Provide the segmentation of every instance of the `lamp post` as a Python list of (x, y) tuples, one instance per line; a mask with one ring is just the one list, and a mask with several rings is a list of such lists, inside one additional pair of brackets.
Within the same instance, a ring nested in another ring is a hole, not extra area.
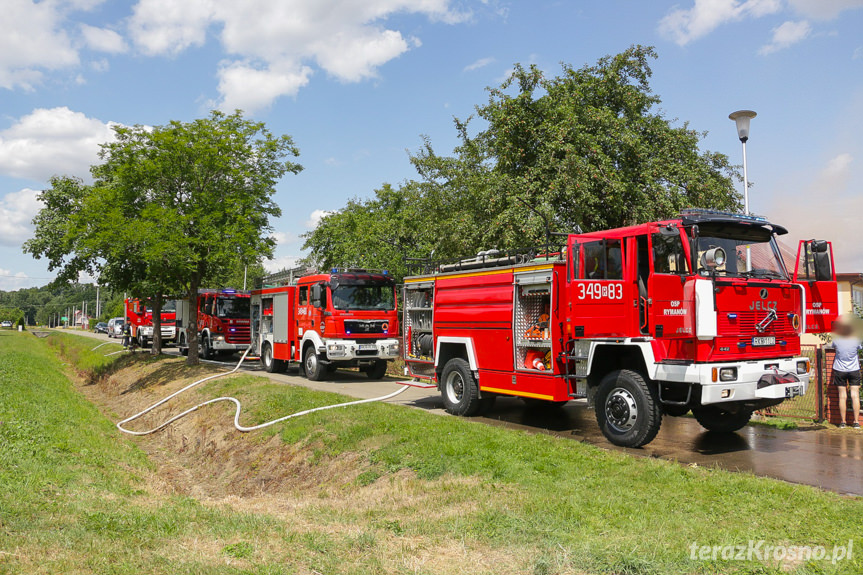
[(756, 112), (749, 110), (740, 110), (729, 115), (729, 119), (735, 121), (739, 139), (742, 144), (743, 154), (744, 188), (744, 214), (749, 215), (749, 197), (748, 188), (749, 186), (747, 168), (746, 145), (749, 137), (750, 125), (751, 119), (756, 117)]
[[(746, 144), (749, 138), (750, 124), (751, 119), (756, 117), (756, 112), (749, 110), (741, 110), (733, 112), (729, 115), (729, 119), (733, 120), (736, 124), (739, 139), (742, 145), (743, 157), (744, 197), (744, 214), (749, 216), (749, 185), (747, 167)], [(751, 271), (752, 267), (750, 246), (747, 246), (746, 253), (746, 267), (747, 271)]]

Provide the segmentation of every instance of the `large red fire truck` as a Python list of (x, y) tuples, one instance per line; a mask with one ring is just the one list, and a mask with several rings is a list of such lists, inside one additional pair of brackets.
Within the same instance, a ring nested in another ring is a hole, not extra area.
[[(154, 327), (152, 313), (152, 308), (149, 301), (128, 298), (124, 300), (125, 306), (125, 321), (129, 325), (132, 337), (137, 340), (137, 344), (142, 348), (147, 348), (152, 341)], [(175, 342), (177, 334), (175, 324), (176, 319), (174, 301), (165, 301), (162, 309), (161, 320), (161, 333), (163, 346)]]
[(398, 323), (394, 281), (390, 275), (358, 269), (339, 270), (334, 268), (331, 273), (305, 275), (293, 285), (254, 290), (251, 297), (252, 349), (268, 372), (281, 371), (291, 362), (301, 362), (307, 378), (317, 380), (340, 367), (358, 367), (374, 380), (385, 376), (388, 361), (399, 356)]
[[(198, 292), (197, 304), (198, 310), (197, 315), (198, 345), (200, 356), (205, 359), (211, 359), (216, 355), (228, 356), (247, 349), (250, 343), (250, 293), (229, 289), (218, 290), (203, 289)], [(178, 347), (183, 355), (188, 355), (188, 340), (186, 329), (192, 320), (192, 315), (188, 300), (176, 300), (178, 339)]]
[(573, 398), (588, 398), (603, 434), (614, 444), (633, 447), (649, 443), (659, 430), (663, 415), (681, 415), (690, 411), (705, 429), (731, 432), (745, 426), (754, 411), (806, 393), (810, 369), (809, 359), (800, 355), (800, 333), (827, 332), (837, 315), (838, 297), (832, 262), (832, 245), (823, 241), (802, 241), (793, 275), (788, 273), (774, 237), (788, 231), (759, 217), (692, 209), (675, 219), (600, 232), (568, 235), (563, 249), (530, 255), (486, 252), (475, 258), (448, 265), (431, 265), (430, 273), (405, 279), (403, 331), (406, 374), (436, 381), (448, 412), (461, 415), (480, 414), (500, 394), (563, 404)]

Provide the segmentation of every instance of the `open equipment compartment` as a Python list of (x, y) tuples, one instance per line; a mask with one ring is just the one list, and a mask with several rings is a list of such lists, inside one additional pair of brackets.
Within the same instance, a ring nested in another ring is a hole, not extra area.
[(545, 270), (539, 272), (515, 273), (513, 315), (515, 354), (515, 370), (536, 373), (553, 372), (551, 325), (550, 317), (551, 313), (552, 292), (551, 271)]
[(403, 335), (406, 352), (407, 365), (410, 370), (410, 375), (427, 378), (434, 376), (434, 339), (432, 327), (434, 311), (434, 282), (429, 282), (405, 285), (403, 297), (404, 307)]

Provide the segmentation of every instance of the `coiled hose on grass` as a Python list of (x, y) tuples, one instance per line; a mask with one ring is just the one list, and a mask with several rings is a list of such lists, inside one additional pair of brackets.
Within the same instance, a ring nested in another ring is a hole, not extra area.
[(165, 421), (156, 427), (145, 431), (135, 431), (124, 428), (124, 425), (137, 419), (166, 403), (175, 397), (205, 382), (232, 374), (238, 371), (249, 353), (250, 347), (243, 355), (235, 367), (230, 371), (209, 376), (196, 381), (173, 393), (136, 414), (121, 421), (116, 424), (118, 429), (126, 434), (141, 436), (154, 433), (204, 406), (223, 401), (233, 402), (236, 408), (233, 424), (238, 431), (247, 432), (258, 430), (289, 419), (320, 411), (387, 400), (401, 394), (414, 385), (403, 383), (401, 388), (392, 393), (379, 397), (359, 400), (309, 409), (281, 417), (258, 425), (246, 427), (239, 423), (241, 404), (239, 400), (233, 397), (220, 397), (200, 403)]

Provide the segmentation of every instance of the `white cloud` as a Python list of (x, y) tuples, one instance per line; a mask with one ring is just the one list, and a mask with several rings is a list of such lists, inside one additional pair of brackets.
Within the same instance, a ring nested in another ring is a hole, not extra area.
[(115, 31), (105, 28), (100, 28), (84, 24), (81, 27), (81, 32), (85, 42), (90, 49), (97, 51), (111, 53), (121, 53), (127, 50), (126, 44), (122, 36)]
[(827, 165), (822, 172), (822, 176), (821, 180), (831, 188), (837, 189), (844, 189), (848, 181), (850, 173), (850, 168), (853, 161), (853, 156), (849, 153), (842, 153), (828, 160)]
[(315, 229), (323, 218), (334, 213), (333, 211), (329, 211), (320, 209), (316, 209), (310, 214), (309, 218), (305, 223), (306, 227), (310, 229)]
[(37, 199), (38, 191), (27, 188), (14, 192), (7, 193), (0, 201), (0, 245), (11, 246), (19, 246), (29, 237), (33, 230), (32, 221), (42, 205)]
[(767, 55), (789, 47), (805, 39), (811, 32), (811, 26), (806, 20), (797, 22), (787, 21), (772, 30), (773, 34), (771, 42), (761, 47), (759, 53), (763, 55)]
[(190, 47), (204, 44), (210, 31), (218, 36), (230, 60), (221, 64), (218, 72), (221, 107), (225, 109), (240, 107), (250, 110), (264, 108), (279, 96), (290, 96), (309, 83), (312, 62), (340, 81), (355, 82), (375, 77), (379, 67), (418, 45), (419, 39), (404, 36), (401, 31), (384, 28), (384, 21), (396, 14), (420, 14), (435, 22), (455, 23), (464, 21), (470, 15), (450, 8), (450, 0), (317, 0), (313, 2), (301, 0), (249, 0), (243, 3), (232, 0), (139, 0), (134, 8), (130, 24), (131, 35), (136, 45), (147, 54), (174, 55)]
[(12, 272), (11, 270), (0, 268), (0, 289), (6, 291), (15, 290), (26, 287), (30, 287), (35, 285), (39, 282), (28, 276), (23, 272)]
[(89, 175), (89, 166), (98, 160), (99, 144), (113, 139), (112, 122), (105, 123), (65, 107), (38, 109), (20, 118), (10, 127), (0, 132), (0, 175), (44, 181), (56, 174), (71, 175), (87, 179)]
[(484, 57), (486, 58), (481, 58), (468, 65), (463, 68), (463, 72), (468, 72), (476, 70), (484, 67), (496, 61), (491, 57)]
[(42, 70), (54, 70), (79, 64), (78, 55), (68, 36), (61, 26), (63, 18), (56, 2), (47, 1), (37, 2), (30, 0), (3, 0), (3, 15), (0, 19), (0, 87), (9, 89), (18, 88), (31, 89), (42, 80)]
[(852, 59), (863, 59), (863, 46), (858, 46), (854, 51), (852, 55)]
[(300, 259), (298, 256), (280, 256), (270, 260), (264, 261), (263, 265), (266, 271), (270, 273), (274, 273), (286, 269), (295, 268)]
[(740, 20), (745, 17), (759, 17), (778, 12), (781, 8), (780, 0), (695, 0), (693, 7), (689, 9), (675, 8), (662, 19), (659, 24), (659, 31), (682, 46), (708, 34), (721, 25), (730, 22)]
[(832, 20), (839, 16), (842, 12), (847, 10), (863, 8), (863, 0), (788, 0), (788, 2), (795, 11), (809, 18), (820, 20)]
[(271, 68), (258, 69), (246, 63), (240, 62), (233, 62), (223, 66), (218, 71), (219, 81), (218, 90), (223, 96), (220, 108), (231, 111), (237, 109), (253, 111), (268, 107), (276, 98), (283, 95), (295, 96), (299, 89), (307, 84), (312, 71), (308, 66), (302, 66), (297, 69), (288, 69), (281, 71)]
[(271, 238), (276, 241), (277, 245), (281, 246), (292, 243), (297, 240), (295, 235), (289, 232), (282, 232), (276, 231), (271, 234)]

